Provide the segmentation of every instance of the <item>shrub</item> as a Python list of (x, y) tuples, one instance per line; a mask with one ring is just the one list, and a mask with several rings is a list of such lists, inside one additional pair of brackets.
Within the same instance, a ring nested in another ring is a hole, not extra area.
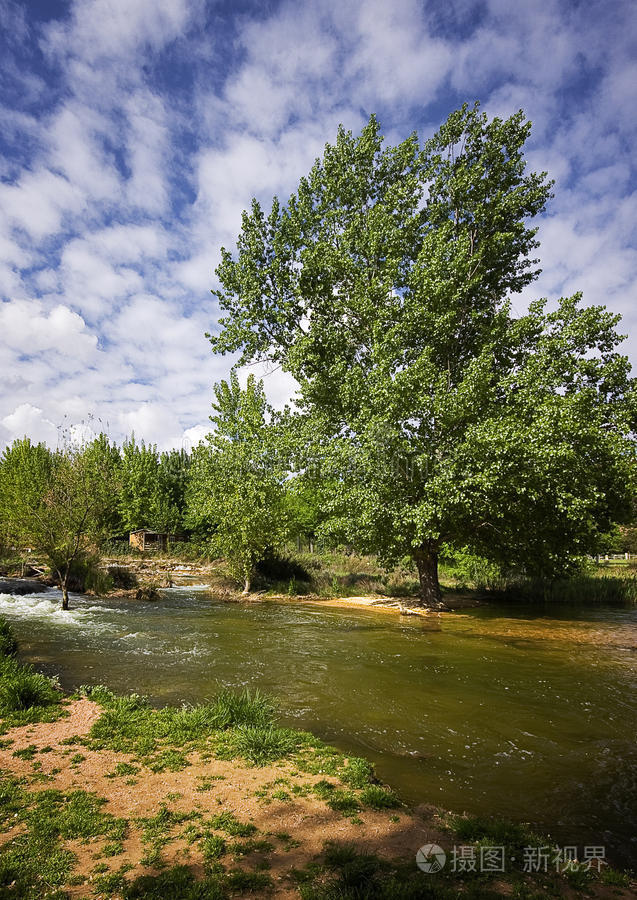
[(113, 586), (120, 589), (129, 590), (138, 586), (138, 579), (136, 574), (124, 566), (112, 565), (108, 567), (107, 571), (112, 581)]
[(309, 571), (303, 564), (292, 556), (280, 553), (270, 548), (256, 566), (257, 574), (269, 582), (288, 582), (292, 580), (296, 582), (308, 582), (311, 578)]

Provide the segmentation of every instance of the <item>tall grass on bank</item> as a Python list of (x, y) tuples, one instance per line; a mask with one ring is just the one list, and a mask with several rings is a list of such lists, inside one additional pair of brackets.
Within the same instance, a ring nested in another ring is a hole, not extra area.
[(14, 657), (17, 652), (18, 646), (15, 636), (10, 626), (6, 620), (0, 618), (0, 657)]
[(620, 604), (637, 603), (637, 579), (635, 575), (623, 577), (581, 575), (549, 582), (536, 579), (531, 579), (510, 585), (500, 594), (504, 599), (512, 601), (533, 602), (558, 602), (574, 604), (590, 603), (609, 604)]
[(61, 694), (52, 680), (33, 670), (32, 666), (20, 664), (16, 658), (18, 645), (10, 625), (4, 619), (0, 619), (0, 714), (5, 720), (5, 724), (17, 725), (40, 720), (53, 708), (57, 707), (61, 698)]

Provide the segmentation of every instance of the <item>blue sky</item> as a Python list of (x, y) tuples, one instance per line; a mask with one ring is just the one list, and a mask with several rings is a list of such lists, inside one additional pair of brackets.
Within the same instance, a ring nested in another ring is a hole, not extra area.
[[(390, 144), (417, 130), (424, 139), (461, 103), (478, 99), (489, 114), (503, 116), (522, 107), (535, 125), (527, 156), (532, 168), (547, 169), (556, 182), (555, 196), (540, 224), (542, 276), (514, 305), (520, 312), (532, 296), (558, 297), (582, 289), (586, 303), (602, 303), (624, 316), (622, 331), (637, 336), (636, 142), (637, 13), (631, 0), (518, 0), (401, 0), (217, 3), (206, 0), (30, 0), (20, 3), (0, 0), (0, 411), (0, 445), (26, 433), (55, 445), (58, 425), (74, 426), (92, 417), (118, 440), (131, 431), (163, 447), (193, 445), (207, 430), (213, 382), (227, 376), (231, 359), (213, 356), (203, 333), (214, 328), (217, 314), (211, 293), (221, 245), (234, 246), (242, 210), (255, 197), (288, 196), (341, 124), (357, 132), (374, 111)], [(274, 404), (287, 398), (291, 385), (279, 372), (266, 375), (266, 389)], [(625, 350), (637, 362), (637, 342), (629, 336)]]

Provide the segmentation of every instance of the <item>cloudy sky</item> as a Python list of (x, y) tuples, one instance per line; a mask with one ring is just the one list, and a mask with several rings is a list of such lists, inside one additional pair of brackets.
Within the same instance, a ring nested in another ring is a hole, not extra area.
[[(131, 431), (163, 447), (189, 445), (206, 432), (213, 381), (226, 377), (232, 360), (213, 356), (203, 333), (214, 328), (217, 313), (210, 293), (221, 245), (234, 246), (242, 210), (254, 195), (268, 202), (274, 193), (286, 198), (341, 123), (357, 132), (374, 111), (390, 144), (417, 130), (425, 138), (462, 102), (479, 99), (489, 114), (506, 115), (522, 107), (535, 124), (528, 159), (556, 179), (555, 197), (541, 224), (543, 275), (531, 293), (552, 298), (582, 289), (587, 303), (603, 303), (624, 316), (628, 352), (637, 363), (637, 215), (634, 147), (637, 143), (637, 13), (631, 0), (314, 0), (307, 2), (181, 0), (0, 0), (0, 445), (26, 433), (55, 445), (58, 425), (74, 425), (91, 417), (118, 439)], [(271, 401), (281, 403), (289, 387), (278, 373), (265, 379)], [(513, 301), (521, 311), (525, 297)]]

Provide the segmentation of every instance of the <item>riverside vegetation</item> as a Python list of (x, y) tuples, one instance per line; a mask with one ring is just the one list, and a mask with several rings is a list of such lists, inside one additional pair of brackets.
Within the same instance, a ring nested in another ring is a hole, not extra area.
[[(0, 711), (4, 735), (1, 746), (0, 817), (6, 835), (0, 849), (0, 896), (30, 899), (76, 897), (179, 898), (199, 900), (268, 895), (298, 896), (306, 900), (415, 898), (581, 896), (629, 896), (630, 875), (605, 866), (600, 873), (579, 867), (563, 873), (525, 874), (519, 861), (507, 874), (451, 873), (426, 876), (415, 867), (414, 851), (428, 839), (471, 847), (504, 846), (508, 856), (521, 861), (525, 847), (550, 846), (550, 841), (520, 824), (450, 815), (430, 809), (420, 814), (408, 810), (390, 789), (376, 782), (371, 765), (365, 759), (348, 757), (309, 734), (277, 726), (274, 703), (259, 694), (222, 692), (209, 703), (190, 707), (154, 709), (140, 696), (119, 697), (100, 686), (65, 697), (52, 682), (18, 662), (16, 641), (5, 622), (0, 623)], [(293, 831), (280, 823), (296, 821)], [(68, 733), (81, 720), (84, 728)], [(335, 837), (324, 841), (328, 827)]]

